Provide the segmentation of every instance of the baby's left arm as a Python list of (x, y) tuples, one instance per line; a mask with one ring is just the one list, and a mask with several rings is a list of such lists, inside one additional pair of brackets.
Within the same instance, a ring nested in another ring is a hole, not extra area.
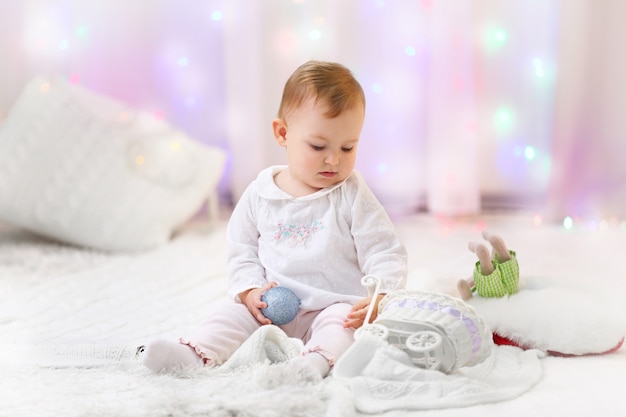
[(406, 284), (407, 272), (407, 256), (406, 249), (396, 232), (395, 226), (382, 206), (362, 178), (359, 176), (360, 181), (351, 208), (351, 231), (357, 253), (359, 266), (363, 275), (372, 275), (380, 280), (380, 291), (385, 293), (404, 288)]
[[(372, 297), (368, 297), (358, 301), (354, 304), (352, 309), (348, 315), (344, 320), (344, 328), (352, 328), (356, 329), (360, 327), (364, 324), (365, 318), (370, 305), (372, 302)], [(378, 311), (378, 305), (385, 294), (379, 294), (373, 301), (375, 304), (372, 311), (370, 322), (374, 321), (376, 319)]]

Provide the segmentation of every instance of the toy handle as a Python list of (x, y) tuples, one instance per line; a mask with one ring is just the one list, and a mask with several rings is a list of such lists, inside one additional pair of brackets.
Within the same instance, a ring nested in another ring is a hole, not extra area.
[[(380, 292), (380, 288), (382, 283), (380, 279), (372, 275), (365, 275), (361, 280), (361, 284), (367, 288), (370, 296), (372, 300), (376, 299)], [(365, 320), (363, 325), (365, 326), (369, 324), (370, 320), (375, 305), (372, 301), (368, 306), (368, 310), (366, 314)]]

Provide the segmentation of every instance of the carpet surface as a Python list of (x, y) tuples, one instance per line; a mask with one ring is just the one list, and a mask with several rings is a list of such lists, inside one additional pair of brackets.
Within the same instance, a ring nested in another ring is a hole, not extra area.
[[(359, 390), (351, 382), (329, 378), (317, 384), (267, 364), (241, 367), (224, 376), (204, 369), (173, 375), (152, 375), (135, 357), (137, 347), (155, 338), (177, 339), (202, 322), (214, 304), (226, 300), (225, 224), (195, 227), (180, 232), (170, 243), (151, 251), (115, 255), (55, 243), (9, 227), (0, 228), (0, 417), (94, 416), (306, 416), (463, 417), (548, 415), (553, 416), (620, 416), (626, 414), (626, 398), (623, 394), (623, 377), (626, 373), (626, 351), (624, 347), (611, 355), (574, 358), (548, 356), (541, 359), (541, 379), (521, 395), (499, 402), (481, 402), (470, 406), (426, 409), (414, 411), (389, 408), (372, 396), (358, 396), (363, 403), (355, 408), (354, 393)], [(475, 257), (467, 249), (467, 241), (480, 239), (481, 226), (503, 235), (518, 256), (523, 277), (550, 277), (534, 287), (583, 291), (582, 305), (595, 306), (600, 316), (625, 317), (620, 311), (626, 291), (626, 272), (619, 261), (626, 246), (626, 234), (622, 229), (568, 231), (547, 225), (534, 227), (530, 216), (491, 216), (479, 220), (452, 221), (428, 216), (415, 216), (395, 221), (409, 253), (409, 288), (433, 290), (455, 295), (456, 280), (470, 276)], [(545, 289), (547, 305), (559, 312), (571, 311), (571, 305), (564, 300), (565, 290), (549, 295)], [(595, 334), (590, 329), (580, 328), (580, 321), (562, 322), (561, 331), (572, 329), (579, 338)], [(515, 311), (510, 304), (493, 308), (492, 324)], [(540, 314), (533, 304), (535, 321), (551, 326), (550, 314)], [(609, 334), (626, 333), (626, 327), (618, 321)], [(50, 364), (50, 354), (57, 356), (57, 363)], [(523, 293), (515, 299), (522, 303)]]
[[(301, 340), (288, 338), (277, 326), (263, 326), (241, 346), (225, 364), (218, 368), (184, 369), (174, 374), (153, 375), (140, 365), (141, 350), (131, 346), (110, 345), (10, 346), (0, 353), (5, 360), (0, 391), (6, 394), (2, 406), (14, 416), (50, 415), (79, 416), (89, 413), (100, 416), (137, 415), (190, 416), (315, 416), (336, 415), (349, 416), (361, 412), (369, 414), (397, 410), (416, 410), (443, 409), (510, 400), (529, 390), (541, 378), (541, 366), (536, 351), (525, 351), (511, 347), (494, 347), (490, 356), (481, 364), (449, 374), (419, 368), (412, 365), (406, 353), (377, 338), (359, 340), (338, 362), (331, 376), (321, 381), (291, 366), (287, 361), (297, 356), (303, 347)], [(344, 370), (354, 370), (354, 362), (362, 364), (364, 357), (367, 363), (358, 374), (351, 375)], [(11, 366), (5, 361), (10, 358), (12, 363), (21, 363), (29, 366)]]

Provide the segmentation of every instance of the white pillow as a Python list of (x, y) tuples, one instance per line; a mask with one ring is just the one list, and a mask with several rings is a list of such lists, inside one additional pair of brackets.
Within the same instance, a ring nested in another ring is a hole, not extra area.
[(0, 220), (58, 240), (108, 251), (127, 251), (147, 249), (166, 242), (175, 229), (191, 218), (208, 198), (213, 197), (224, 166), (225, 156), (220, 149), (203, 145), (151, 115), (136, 111), (117, 101), (61, 80), (36, 79), (27, 85), (0, 127)]

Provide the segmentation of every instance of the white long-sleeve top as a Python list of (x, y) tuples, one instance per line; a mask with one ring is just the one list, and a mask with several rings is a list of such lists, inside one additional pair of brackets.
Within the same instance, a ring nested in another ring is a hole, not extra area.
[(293, 290), (300, 300), (302, 309), (317, 310), (338, 302), (352, 303), (368, 295), (367, 289), (361, 285), (361, 277), (373, 274), (382, 280), (381, 292), (387, 292), (404, 287), (406, 282), (406, 250), (396, 234), (394, 226), (382, 206), (358, 173), (354, 172), (343, 182), (297, 199), (280, 189), (274, 182), (274, 177), (285, 166), (274, 166), (262, 170), (242, 195), (231, 216), (227, 230), (228, 246), (229, 295), (239, 302), (238, 294), (252, 288), (260, 288), (273, 280)]

